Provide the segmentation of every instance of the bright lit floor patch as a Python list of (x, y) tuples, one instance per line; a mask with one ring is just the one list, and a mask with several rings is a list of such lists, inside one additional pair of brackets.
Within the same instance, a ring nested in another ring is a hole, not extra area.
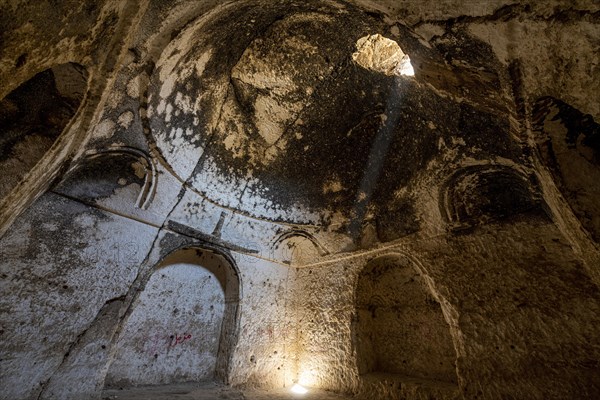
[(298, 384), (294, 384), (291, 389), (291, 392), (298, 394), (305, 394), (309, 391), (306, 388)]

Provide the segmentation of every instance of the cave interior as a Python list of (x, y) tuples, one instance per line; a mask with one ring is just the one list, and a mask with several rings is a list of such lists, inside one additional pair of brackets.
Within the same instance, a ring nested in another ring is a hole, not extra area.
[(461, 0), (278, 0), (158, 0), (38, 1), (11, 0), (0, 3), (0, 207), (0, 400), (161, 399), (457, 399), (600, 399), (600, 3), (593, 0), (494, 0), (477, 2)]

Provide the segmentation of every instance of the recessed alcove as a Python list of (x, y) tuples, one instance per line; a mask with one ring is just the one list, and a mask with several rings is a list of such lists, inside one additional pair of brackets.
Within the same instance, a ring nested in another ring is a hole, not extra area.
[(236, 321), (239, 287), (236, 273), (231, 264), (221, 256), (208, 251), (197, 249), (185, 249), (174, 252), (160, 263), (149, 279), (122, 331), (116, 346), (116, 355), (111, 364), (105, 383), (106, 387), (129, 387), (145, 385), (185, 383), (219, 379), (226, 380), (230, 350), (235, 343)]
[(476, 165), (463, 168), (454, 173), (443, 185), (440, 196), (440, 206), (443, 216), (453, 229), (461, 229), (487, 223), (507, 220), (522, 214), (535, 215), (545, 217), (546, 207), (540, 196), (538, 185), (535, 176), (527, 176), (511, 167), (499, 165)]
[(424, 278), (409, 259), (400, 255), (391, 254), (372, 259), (362, 271), (359, 278), (356, 291), (355, 345), (357, 350), (357, 367), (362, 378), (366, 385), (383, 380), (387, 380), (409, 384), (448, 387), (456, 390), (457, 378), (455, 366), (456, 355), (449, 326), (446, 322), (440, 305), (431, 292)]
[(157, 177), (156, 168), (151, 158), (138, 149), (116, 146), (101, 152), (93, 152), (85, 156), (72, 168), (68, 172), (63, 179), (53, 190), (87, 203), (101, 203), (108, 206), (117, 204), (126, 204), (131, 207), (135, 206), (141, 209), (147, 209), (155, 194)]
[(78, 109), (87, 89), (87, 71), (80, 65), (72, 63), (64, 63), (40, 72), (19, 86), (0, 101), (0, 168), (3, 172), (3, 177), (0, 181), (0, 198), (6, 196), (46, 154), (72, 119)]

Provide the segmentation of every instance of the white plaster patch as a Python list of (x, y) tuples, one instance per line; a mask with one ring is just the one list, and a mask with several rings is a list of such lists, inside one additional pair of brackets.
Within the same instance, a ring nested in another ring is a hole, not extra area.
[(172, 128), (170, 132), (169, 136), (171, 147), (171, 151), (172, 151), (184, 145), (185, 141), (183, 135), (183, 129), (181, 128)]
[(165, 99), (170, 96), (174, 89), (176, 82), (176, 77), (170, 74), (162, 84), (159, 94), (162, 99)]
[(159, 115), (164, 113), (166, 108), (166, 102), (165, 100), (161, 100), (158, 105), (156, 110)]
[(173, 107), (171, 103), (167, 103), (165, 111), (165, 122), (167, 122), (167, 123), (171, 121), (171, 116), (173, 109)]
[(74, 224), (83, 229), (87, 229), (93, 227), (95, 222), (96, 222), (94, 217), (90, 215), (84, 214), (80, 214), (73, 219)]
[(324, 194), (331, 193), (336, 193), (344, 189), (340, 181), (336, 179), (337, 180), (331, 180), (326, 182), (323, 186), (323, 192)]
[(107, 119), (105, 119), (99, 123), (94, 131), (94, 135), (100, 138), (110, 138), (114, 133), (116, 129), (116, 125), (114, 121)]
[(118, 117), (118, 123), (121, 127), (125, 129), (129, 129), (134, 119), (134, 115), (132, 111), (127, 111), (123, 113)]
[(189, 95), (185, 95), (178, 91), (175, 97), (175, 105), (182, 111), (187, 114), (191, 113), (194, 111), (194, 107), (193, 102), (190, 96)]
[(200, 77), (203, 75), (205, 69), (208, 62), (212, 56), (213, 51), (212, 48), (210, 48), (202, 54), (196, 62), (195, 65), (195, 71), (197, 76)]
[[(190, 175), (203, 152), (202, 147), (194, 148), (190, 145), (184, 136), (184, 132), (183, 128), (172, 127), (166, 132), (159, 132), (155, 134), (158, 146), (163, 150), (165, 157), (169, 160), (169, 164), (180, 178), (185, 180)], [(189, 136), (194, 130), (190, 127), (185, 131)]]

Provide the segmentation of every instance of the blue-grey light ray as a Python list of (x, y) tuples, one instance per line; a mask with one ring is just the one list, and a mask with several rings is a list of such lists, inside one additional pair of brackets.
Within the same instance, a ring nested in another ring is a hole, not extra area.
[(354, 214), (349, 226), (349, 231), (355, 241), (360, 235), (363, 222), (365, 216), (372, 196), (382, 171), (394, 135), (395, 129), (400, 118), (401, 111), (399, 106), (401, 98), (401, 94), (399, 88), (401, 77), (395, 77), (393, 86), (388, 95), (384, 114), (385, 118), (378, 131), (372, 146), (361, 182), (355, 203)]

